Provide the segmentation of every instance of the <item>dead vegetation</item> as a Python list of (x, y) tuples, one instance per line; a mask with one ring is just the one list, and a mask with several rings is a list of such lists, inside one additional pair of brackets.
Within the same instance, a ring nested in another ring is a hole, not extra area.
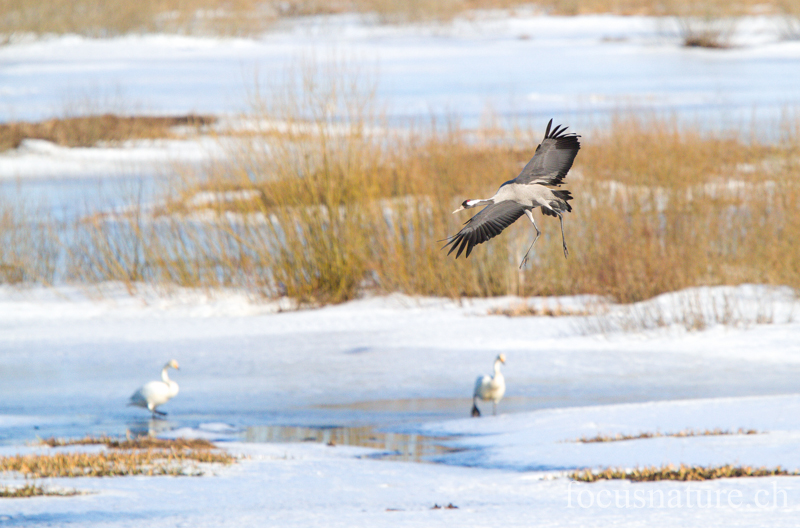
[(796, 471), (788, 471), (780, 467), (771, 469), (763, 467), (755, 468), (748, 466), (737, 466), (727, 465), (714, 467), (690, 466), (682, 464), (678, 467), (670, 464), (662, 467), (650, 467), (631, 469), (609, 468), (602, 470), (594, 470), (586, 469), (569, 474), (569, 478), (577, 481), (590, 483), (605, 480), (629, 480), (634, 482), (669, 481), (701, 481), (725, 478), (760, 477), (773, 476), (792, 476), (800, 474)]
[(137, 475), (158, 476), (199, 476), (204, 473), (198, 464), (217, 464), (228, 465), (235, 462), (236, 458), (218, 449), (205, 440), (166, 440), (151, 438), (139, 438), (119, 440), (104, 436), (70, 440), (47, 439), (41, 442), (52, 447), (83, 445), (104, 445), (110, 449), (93, 452), (59, 452), (51, 454), (37, 454), (0, 457), (0, 472), (13, 472), (33, 479), (59, 477), (104, 477)]
[(41, 440), (40, 444), (52, 447), (59, 447), (79, 445), (103, 445), (111, 449), (119, 449), (123, 450), (138, 449), (203, 450), (217, 449), (212, 443), (204, 439), (188, 439), (184, 438), (164, 439), (149, 436), (129, 437), (122, 439), (103, 435), (98, 437), (90, 436), (77, 439), (61, 439), (53, 437)]
[(70, 147), (90, 147), (102, 142), (116, 143), (131, 140), (170, 138), (177, 137), (172, 128), (179, 126), (197, 129), (212, 124), (216, 121), (215, 117), (196, 115), (174, 116), (126, 116), (111, 114), (102, 114), (51, 119), (43, 122), (18, 122), (0, 123), (0, 152), (17, 147), (26, 139), (37, 139), (46, 140), (61, 146)]
[(55, 34), (75, 33), (92, 37), (107, 37), (123, 34), (157, 32), (202, 35), (252, 36), (275, 27), (280, 21), (291, 17), (338, 14), (352, 12), (373, 16), (385, 23), (448, 21), (459, 16), (470, 18), (477, 16), (476, 11), (488, 9), (521, 10), (566, 15), (609, 13), (620, 15), (680, 15), (700, 19), (713, 12), (717, 16), (729, 17), (747, 14), (782, 13), (792, 6), (792, 0), (742, 0), (735, 2), (719, 0), (549, 0), (439, 0), (434, 2), (421, 0), (225, 0), (143, 0), (133, 3), (122, 0), (4, 0), (0, 5), (0, 37), (18, 33)]
[(741, 428), (736, 431), (725, 430), (718, 428), (713, 429), (699, 430), (688, 429), (674, 433), (648, 432), (644, 432), (633, 435), (626, 435), (618, 433), (614, 435), (607, 435), (599, 434), (593, 437), (582, 437), (573, 441), (577, 443), (600, 443), (644, 439), (670, 437), (675, 437), (680, 438), (684, 437), (707, 436), (738, 435), (748, 435), (763, 434), (758, 431), (753, 429), (745, 429)]
[(47, 489), (42, 486), (30, 483), (28, 483), (23, 486), (13, 487), (6, 486), (6, 487), (0, 489), (0, 498), (26, 498), (42, 496), (73, 496), (81, 494), (78, 490), (59, 490)]
[[(502, 182), (514, 177), (532, 156), (546, 122), (532, 123), (529, 129), (492, 127), (464, 131), (455, 121), (400, 129), (388, 126), (374, 99), (374, 84), (367, 78), (312, 68), (289, 76), (301, 84), (263, 90), (254, 97), (249, 133), (221, 143), (227, 154), (202, 166), (185, 166), (157, 196), (133, 196), (128, 209), (84, 216), (74, 223), (52, 222), (25, 204), (0, 202), (0, 277), (9, 282), (71, 282), (92, 284), (118, 280), (134, 291), (138, 283), (205, 288), (241, 287), (255, 297), (290, 297), (305, 306), (342, 302), (370, 293), (401, 293), (451, 297), (596, 295), (612, 302), (633, 303), (692, 287), (753, 283), (800, 288), (800, 250), (794, 240), (800, 231), (800, 123), (789, 115), (762, 142), (758, 131), (745, 128), (716, 132), (697, 124), (644, 115), (621, 114), (600, 130), (582, 130), (582, 148), (566, 181), (576, 200), (563, 221), (571, 256), (564, 260), (557, 223), (547, 218), (538, 221), (542, 232), (527, 268), (519, 272), (515, 263), (531, 242), (531, 227), (518, 221), (490, 243), (477, 246), (468, 260), (447, 258), (441, 244), (466, 218), (450, 214), (463, 199), (490, 196)], [(723, 301), (719, 308), (723, 321), (733, 308)], [(709, 320), (694, 318), (685, 324), (695, 326)]]

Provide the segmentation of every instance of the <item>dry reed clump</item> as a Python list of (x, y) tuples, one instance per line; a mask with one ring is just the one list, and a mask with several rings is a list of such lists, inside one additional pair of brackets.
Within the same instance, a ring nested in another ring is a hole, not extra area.
[(61, 261), (62, 241), (64, 234), (64, 226), (43, 211), (28, 204), (23, 200), (17, 201), (10, 197), (0, 196), (0, 285), (7, 284), (16, 285), (27, 283), (53, 284)]
[(27, 498), (39, 496), (73, 496), (81, 494), (78, 490), (56, 490), (46, 489), (39, 485), (28, 483), (20, 487), (5, 487), (0, 490), (0, 498)]
[(625, 479), (637, 482), (670, 480), (675, 481), (700, 481), (725, 478), (780, 476), (799, 475), (797, 471), (790, 472), (780, 467), (772, 469), (764, 468), (755, 468), (748, 466), (737, 466), (727, 465), (715, 467), (689, 466), (682, 464), (677, 468), (670, 464), (662, 467), (650, 467), (631, 469), (608, 468), (600, 471), (594, 471), (587, 469), (569, 474), (569, 478), (577, 481), (590, 483), (605, 480)]
[(198, 128), (213, 124), (217, 119), (209, 116), (192, 115), (180, 116), (125, 116), (109, 114), (59, 118), (36, 123), (22, 122), (0, 123), (0, 152), (18, 147), (24, 139), (43, 139), (66, 147), (84, 147), (93, 146), (100, 142), (119, 142), (129, 140), (167, 138), (174, 137), (173, 128), (177, 126)]
[(778, 9), (782, 19), (779, 30), (781, 37), (786, 40), (796, 40), (800, 39), (800, 3), (795, 0), (778, 0)]
[(680, 438), (684, 437), (705, 436), (738, 435), (747, 435), (762, 434), (758, 431), (753, 429), (745, 429), (741, 428), (736, 431), (724, 430), (718, 428), (698, 431), (691, 429), (680, 431), (676, 433), (645, 432), (633, 435), (615, 434), (617, 435), (605, 435), (599, 434), (593, 437), (582, 437), (573, 441), (577, 443), (600, 443), (643, 439), (669, 437), (676, 437)]
[(134, 448), (90, 453), (57, 453), (50, 455), (20, 455), (0, 457), (0, 470), (18, 473), (30, 478), (71, 477), (102, 477), (140, 475), (157, 476), (163, 475), (178, 476), (198, 476), (204, 474), (196, 467), (196, 463), (215, 464), (231, 464), (237, 459), (224, 452), (211, 451), (207, 449), (188, 449)]
[(214, 444), (204, 439), (189, 439), (183, 438), (167, 439), (145, 436), (121, 439), (103, 435), (98, 437), (90, 436), (77, 439), (61, 439), (53, 437), (41, 440), (40, 443), (52, 447), (59, 447), (77, 445), (104, 445), (109, 448), (126, 450), (135, 449), (205, 450), (215, 449)]

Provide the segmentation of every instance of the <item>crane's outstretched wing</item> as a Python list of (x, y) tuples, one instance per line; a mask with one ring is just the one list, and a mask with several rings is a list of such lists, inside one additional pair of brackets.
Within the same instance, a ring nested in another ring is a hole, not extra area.
[(469, 256), (474, 246), (489, 240), (499, 234), (507, 227), (517, 220), (524, 212), (523, 207), (517, 203), (505, 201), (487, 206), (465, 223), (464, 227), (455, 235), (449, 238), (442, 249), (452, 244), (448, 256), (458, 247), (456, 257), (457, 259), (466, 247), (466, 254), (465, 258)]
[(571, 133), (565, 134), (567, 127), (562, 128), (559, 124), (551, 132), (552, 118), (547, 126), (544, 139), (537, 149), (533, 157), (514, 180), (506, 183), (527, 184), (537, 183), (547, 185), (558, 186), (562, 184), (564, 178), (571, 167), (580, 147), (577, 134)]

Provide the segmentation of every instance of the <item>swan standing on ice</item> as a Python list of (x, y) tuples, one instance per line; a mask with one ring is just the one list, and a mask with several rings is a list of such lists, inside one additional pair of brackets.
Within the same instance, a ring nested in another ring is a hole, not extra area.
[(497, 404), (502, 398), (505, 392), (505, 383), (504, 378), (500, 370), (500, 365), (505, 363), (505, 355), (501, 353), (496, 358), (494, 364), (494, 375), (478, 377), (476, 381), (473, 398), (472, 417), (479, 417), (481, 414), (475, 401), (479, 398), (485, 401), (491, 400), (493, 403), (493, 414), (496, 415), (496, 410)]
[(179, 365), (174, 359), (164, 365), (161, 375), (162, 381), (152, 381), (147, 383), (133, 394), (128, 405), (143, 407), (148, 409), (155, 415), (157, 414), (163, 416), (167, 413), (156, 410), (156, 407), (165, 403), (178, 394), (179, 388), (177, 383), (169, 379), (167, 370), (171, 367), (179, 371)]

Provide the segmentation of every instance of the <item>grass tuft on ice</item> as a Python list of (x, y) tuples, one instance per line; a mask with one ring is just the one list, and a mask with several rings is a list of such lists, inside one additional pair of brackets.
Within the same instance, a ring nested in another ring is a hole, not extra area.
[(597, 470), (586, 469), (569, 474), (569, 478), (577, 481), (590, 483), (602, 480), (630, 480), (636, 482), (674, 480), (672, 481), (700, 481), (725, 478), (780, 476), (792, 476), (800, 474), (797, 470), (790, 472), (780, 467), (771, 469), (763, 467), (755, 468), (748, 466), (737, 466), (727, 465), (714, 467), (690, 466), (682, 464), (678, 467), (670, 464), (662, 467), (650, 467), (630, 469), (612, 468)]
[(185, 449), (196, 450), (206, 450), (215, 449), (214, 444), (204, 439), (188, 439), (182, 438), (164, 439), (145, 436), (132, 438), (120, 439), (104, 435), (98, 437), (92, 436), (76, 439), (61, 439), (53, 437), (41, 440), (40, 443), (52, 447), (58, 447), (78, 445), (104, 445), (109, 448), (126, 450), (133, 449), (162, 449), (181, 450)]
[(57, 490), (47, 489), (39, 485), (28, 483), (20, 487), (13, 487), (7, 486), (3, 488), (0, 488), (0, 498), (27, 498), (41, 496), (73, 496), (81, 494), (79, 491), (73, 489), (71, 490)]
[(648, 432), (644, 432), (633, 435), (627, 435), (618, 433), (615, 435), (609, 435), (599, 434), (593, 437), (582, 437), (573, 441), (577, 443), (600, 443), (643, 439), (669, 437), (719, 436), (726, 435), (747, 435), (762, 434), (758, 431), (753, 429), (747, 429), (741, 428), (736, 431), (724, 430), (719, 428), (697, 431), (690, 429), (685, 430), (674, 433)]
[(88, 437), (80, 440), (63, 440), (49, 439), (42, 442), (51, 446), (92, 445), (105, 445), (111, 449), (93, 453), (77, 452), (65, 452), (50, 454), (17, 455), (0, 458), (0, 472), (14, 472), (30, 478), (74, 477), (102, 477), (140, 475), (157, 476), (165, 475), (176, 476), (200, 476), (204, 474), (197, 464), (219, 464), (228, 465), (235, 462), (236, 458), (223, 451), (216, 450), (205, 440), (165, 440), (148, 438), (117, 440), (106, 437)]

